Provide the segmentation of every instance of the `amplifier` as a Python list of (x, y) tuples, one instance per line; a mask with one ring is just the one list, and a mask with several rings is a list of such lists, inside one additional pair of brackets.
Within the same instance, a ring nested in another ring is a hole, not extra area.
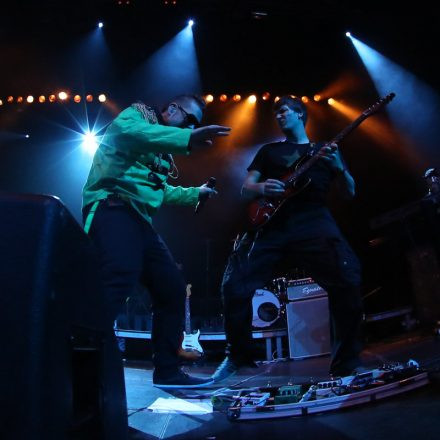
[(288, 301), (302, 300), (305, 299), (323, 296), (327, 296), (327, 292), (323, 289), (311, 278), (302, 278), (304, 279), (289, 280), (287, 284), (287, 295)]
[(329, 320), (328, 299), (325, 295), (300, 301), (294, 301), (290, 302), (286, 305), (289, 351), (290, 359), (300, 359), (324, 355), (330, 353), (331, 349), (330, 338), (330, 327)]

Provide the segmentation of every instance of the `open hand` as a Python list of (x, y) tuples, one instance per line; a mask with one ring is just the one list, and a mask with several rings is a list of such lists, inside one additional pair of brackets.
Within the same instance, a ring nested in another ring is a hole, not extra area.
[(194, 129), (190, 137), (189, 144), (190, 146), (195, 148), (200, 147), (208, 146), (212, 145), (212, 141), (214, 137), (228, 136), (232, 128), (218, 125), (208, 125), (210, 126), (205, 126)]

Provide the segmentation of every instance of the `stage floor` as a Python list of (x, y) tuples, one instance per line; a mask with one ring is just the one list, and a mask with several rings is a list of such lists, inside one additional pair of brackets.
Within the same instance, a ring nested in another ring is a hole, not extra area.
[[(377, 439), (411, 439), (436, 440), (440, 438), (440, 340), (433, 337), (419, 334), (398, 337), (392, 341), (368, 345), (361, 356), (367, 366), (376, 367), (388, 362), (406, 362), (410, 359), (414, 359), (430, 372), (431, 383), (421, 388), (373, 403), (322, 414), (271, 420), (229, 421), (224, 413), (210, 410), (208, 399), (202, 400), (200, 405), (193, 399), (185, 412), (155, 412), (146, 408), (154, 403), (167, 402), (172, 398), (184, 398), (179, 393), (162, 390), (152, 386), (152, 365), (148, 362), (125, 361), (125, 372), (130, 433), (130, 440), (153, 439), (214, 439), (218, 440), (235, 438), (248, 439), (299, 439), (303, 440), (338, 439), (372, 440)], [(328, 379), (329, 356), (310, 359), (279, 361), (272, 363), (264, 363), (257, 369), (247, 369), (221, 383), (225, 388), (243, 381), (242, 388), (268, 385), (285, 385), (290, 381), (297, 383)], [(218, 364), (207, 363), (201, 366), (193, 366), (185, 369), (196, 375), (209, 376)], [(185, 390), (186, 394), (194, 396), (215, 390), (211, 388), (204, 390)]]

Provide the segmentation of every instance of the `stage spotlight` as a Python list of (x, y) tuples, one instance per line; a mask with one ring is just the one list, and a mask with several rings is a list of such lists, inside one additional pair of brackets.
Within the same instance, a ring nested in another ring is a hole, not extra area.
[(3, 102), (0, 98), (0, 106), (4, 105), (3, 104)]
[(31, 135), (27, 134), (26, 133), (25, 138), (29, 138), (30, 136)]
[(79, 95), (75, 95), (73, 99), (75, 103), (80, 103), (81, 101), (81, 96)]
[(56, 101), (56, 96), (53, 94), (49, 96), (49, 102), (53, 103), (54, 102)]
[(86, 101), (88, 102), (92, 102), (93, 100), (93, 96), (90, 94), (86, 96)]
[(329, 105), (334, 105), (335, 101), (333, 98), (329, 98), (327, 102), (328, 102)]
[(99, 22), (98, 25), (99, 28), (102, 28), (103, 26), (103, 22)]
[(290, 96), (290, 97), (295, 99), (296, 97), (297, 96), (292, 94), (288, 96)]
[(22, 103), (23, 102), (23, 98), (24, 97), (20, 96), (18, 97), (17, 98), (17, 103)]
[(106, 95), (104, 94), (100, 94), (98, 97), (99, 102), (105, 102), (106, 100)]
[(34, 101), (34, 97), (30, 95), (29, 95), (26, 100), (28, 103), (32, 103)]
[(309, 102), (309, 98), (306, 96), (302, 96), (301, 100), (305, 103), (308, 103)]
[(270, 99), (270, 94), (269, 92), (264, 92), (266, 93), (263, 93), (262, 98), (265, 102), (266, 101)]
[(238, 102), (241, 100), (241, 95), (237, 94), (236, 93), (233, 97), (233, 101)]
[(7, 101), (9, 103), (13, 103), (14, 99), (13, 96), (8, 96)]
[(214, 96), (210, 94), (208, 95), (206, 95), (205, 100), (208, 104), (209, 103), (213, 102), (214, 98)]
[(44, 103), (46, 101), (46, 97), (44, 95), (40, 95), (38, 99), (40, 103)]
[(226, 102), (227, 100), (227, 96), (226, 94), (222, 94), (221, 96), (220, 94), (219, 100), (222, 102)]
[(256, 103), (257, 99), (256, 95), (250, 95), (248, 98), (248, 102), (254, 104), (252, 103)]
[(277, 95), (274, 99), (274, 102), (278, 102), (280, 99), (279, 95), (278, 97)]
[(59, 99), (63, 101), (67, 99), (68, 97), (67, 93), (63, 91), (61, 92), (59, 92), (58, 95)]
[(89, 154), (94, 155), (98, 146), (94, 133), (90, 132), (86, 132), (86, 133), (82, 135), (83, 140), (82, 143), (82, 148), (89, 153)]
[(317, 94), (315, 94), (313, 99), (317, 102), (321, 100), (321, 95)]
[(188, 22), (188, 24), (191, 28), (194, 24), (194, 20), (190, 19)]
[(347, 37), (351, 37), (351, 33), (350, 32), (346, 32), (345, 34)]

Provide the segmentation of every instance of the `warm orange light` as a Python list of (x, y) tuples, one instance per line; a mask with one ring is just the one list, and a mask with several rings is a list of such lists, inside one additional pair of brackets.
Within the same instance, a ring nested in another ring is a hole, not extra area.
[(0, 98), (0, 106), (4, 105), (3, 104), (3, 102)]
[(54, 102), (56, 101), (56, 96), (53, 94), (49, 96), (49, 102), (53, 103)]
[(295, 99), (296, 97), (296, 95), (290, 95), (290, 97)]
[(280, 99), (279, 95), (278, 97), (277, 95), (274, 99), (274, 102), (278, 102)]
[(17, 103), (22, 103), (23, 102), (23, 98), (24, 97), (20, 96), (18, 97), (17, 98)]
[(92, 102), (93, 100), (93, 96), (90, 94), (86, 96), (86, 101), (88, 102)]
[(335, 100), (333, 98), (329, 98), (327, 102), (328, 102), (329, 105), (333, 105), (335, 104)]
[(105, 102), (106, 100), (106, 95), (104, 94), (100, 94), (98, 97), (99, 102)]
[(29, 95), (26, 100), (28, 103), (32, 103), (34, 101), (34, 97), (30, 95)]
[(44, 95), (40, 95), (38, 99), (40, 103), (44, 103), (46, 101), (46, 97)]
[(270, 96), (270, 93), (269, 92), (265, 92), (264, 94), (263, 92), (262, 99), (265, 101), (269, 100)]
[(236, 93), (233, 97), (233, 101), (238, 102), (241, 100), (241, 95), (237, 94)]
[(304, 103), (308, 103), (309, 102), (309, 98), (306, 96), (302, 96), (301, 99)]
[(14, 100), (13, 96), (8, 96), (7, 101), (8, 103), (12, 103)]
[(75, 103), (80, 103), (81, 101), (81, 96), (79, 95), (75, 95), (73, 99)]
[(209, 103), (213, 102), (214, 98), (214, 96), (210, 94), (208, 94), (207, 96), (206, 94), (205, 100), (208, 104)]
[(59, 99), (61, 100), (65, 100), (69, 97), (68, 96), (66, 92), (62, 91), (63, 92), (59, 92), (58, 95)]
[(315, 94), (313, 99), (317, 102), (321, 100), (321, 95), (317, 94)]
[(247, 100), (248, 100), (248, 102), (252, 104), (255, 103), (256, 103), (257, 99), (256, 95), (250, 95)]
[(226, 102), (227, 100), (227, 95), (225, 94), (220, 95), (220, 98), (219, 98), (221, 102)]

